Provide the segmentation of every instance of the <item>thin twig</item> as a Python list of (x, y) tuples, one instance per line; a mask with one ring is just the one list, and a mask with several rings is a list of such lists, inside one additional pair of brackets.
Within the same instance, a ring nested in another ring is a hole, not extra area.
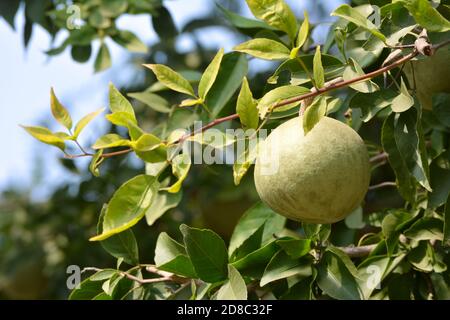
[(349, 256), (351, 258), (355, 258), (367, 256), (375, 249), (377, 245), (373, 244), (374, 245), (369, 245), (354, 247), (339, 247), (339, 249)]
[[(129, 153), (133, 151), (132, 149), (124, 149), (126, 150), (115, 151), (117, 152), (106, 153), (100, 156), (103, 158), (108, 158), (112, 157)], [(88, 153), (83, 153), (85, 154), (81, 154), (75, 155), (65, 154), (65, 158), (69, 159), (73, 159), (85, 157), (92, 157), (96, 154)]]
[(370, 190), (375, 190), (380, 188), (389, 187), (393, 187), (398, 185), (394, 182), (383, 182), (375, 185), (370, 186), (369, 189)]
[(371, 159), (370, 157), (370, 162), (373, 163), (375, 163), (379, 161), (383, 161), (387, 159), (388, 158), (388, 154), (385, 152), (383, 152), (379, 154), (374, 156)]

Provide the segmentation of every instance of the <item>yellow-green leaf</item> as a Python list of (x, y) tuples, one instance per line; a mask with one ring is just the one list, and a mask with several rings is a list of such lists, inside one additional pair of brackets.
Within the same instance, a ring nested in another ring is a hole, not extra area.
[(95, 72), (100, 72), (105, 70), (111, 67), (111, 57), (110, 52), (108, 48), (105, 43), (102, 43), (97, 54), (94, 65)]
[(283, 44), (277, 41), (269, 39), (263, 38), (256, 38), (235, 46), (233, 50), (240, 52), (246, 53), (255, 57), (267, 60), (284, 60), (289, 59), (290, 55), (290, 50)]
[(180, 107), (189, 107), (204, 103), (202, 99), (186, 99), (181, 102)]
[[(275, 105), (279, 102), (283, 100), (299, 96), (306, 93), (310, 92), (310, 90), (303, 87), (287, 85), (288, 86), (282, 86), (274, 89), (265, 94), (260, 100), (257, 106), (259, 113), (261, 119), (264, 119), (267, 113), (272, 110)], [(273, 110), (276, 111), (285, 111), (296, 106), (301, 102), (297, 101), (282, 107), (279, 107)]]
[(256, 106), (256, 103), (251, 92), (248, 81), (246, 77), (244, 77), (239, 95), (237, 101), (236, 110), (241, 122), (245, 127), (250, 128), (256, 129), (258, 127), (259, 119), (258, 114), (258, 110)]
[(122, 137), (116, 134), (108, 134), (99, 138), (92, 147), (94, 149), (103, 149), (117, 147), (126, 146), (130, 146), (131, 142), (127, 139), (125, 139)]
[(194, 91), (191, 85), (187, 79), (186, 79), (180, 74), (176, 72), (169, 67), (159, 64), (148, 64), (144, 66), (152, 70), (159, 82), (163, 84), (167, 87), (175, 91), (189, 95), (195, 97)]
[(296, 47), (300, 49), (305, 43), (308, 38), (309, 32), (309, 19), (307, 11), (304, 11), (304, 20), (299, 30), (299, 34), (298, 34), (296, 42)]
[(145, 213), (150, 206), (155, 195), (158, 192), (159, 184), (155, 177), (146, 175), (139, 175), (123, 184), (114, 194), (109, 203), (104, 216), (103, 223), (102, 233), (94, 237), (90, 238), (90, 241), (100, 241), (106, 239), (115, 234), (119, 233), (132, 227), (144, 217)]
[(34, 126), (22, 126), (28, 133), (38, 140), (46, 144), (55, 146), (62, 150), (63, 151), (65, 150), (65, 146), (64, 139), (53, 133), (48, 129), (44, 127)]
[(402, 77), (401, 82), (400, 94), (393, 99), (392, 102), (391, 107), (393, 111), (398, 113), (406, 111), (414, 105), (414, 98), (410, 95)]
[(330, 16), (337, 16), (342, 18), (353, 23), (358, 26), (363, 28), (367, 30), (384, 42), (386, 42), (386, 38), (378, 29), (374, 24), (354, 8), (346, 4), (344, 4), (337, 8)]
[(251, 11), (255, 17), (264, 21), (269, 25), (288, 34), (292, 42), (294, 42), (298, 29), (297, 20), (294, 14), (291, 9), (284, 0), (246, 0), (247, 3)]
[(159, 147), (164, 145), (159, 138), (151, 134), (143, 134), (135, 141), (132, 144), (133, 149), (140, 152), (146, 152), (154, 150), (158, 148)]
[(304, 135), (311, 131), (316, 124), (326, 115), (327, 109), (327, 103), (326, 98), (322, 97), (318, 97), (306, 110), (302, 118), (303, 122), (303, 127)]
[(130, 114), (130, 119), (133, 119), (133, 122), (136, 123), (136, 120), (134, 110), (131, 104), (120, 92), (112, 83), (110, 83), (109, 88), (109, 96), (110, 108), (113, 113), (120, 112), (125, 112)]
[[(349, 65), (344, 69), (343, 76), (343, 80), (348, 81), (361, 76), (365, 74), (363, 70), (356, 60), (350, 57), (349, 61)], [(380, 90), (379, 86), (371, 80), (366, 80), (354, 83), (348, 86), (355, 90), (364, 93), (370, 93)]]
[(119, 126), (121, 126), (128, 127), (130, 123), (135, 123), (135, 119), (132, 114), (131, 114), (127, 112), (114, 112), (116, 113), (108, 114), (104, 117), (113, 124)]
[(219, 71), (221, 62), (225, 51), (221, 48), (207, 68), (203, 74), (200, 81), (198, 89), (198, 94), (201, 99), (205, 100), (208, 93), (215, 81)]
[(324, 70), (322, 62), (322, 57), (321, 53), (320, 46), (318, 46), (317, 45), (315, 54), (313, 60), (313, 69), (315, 86), (318, 88), (322, 88), (324, 86), (325, 80)]
[(180, 191), (183, 182), (186, 178), (188, 174), (189, 170), (191, 166), (191, 160), (189, 154), (183, 153), (181, 154), (176, 156), (172, 161), (172, 171), (174, 175), (178, 178), (177, 182), (175, 183), (170, 187), (166, 190), (170, 193), (176, 193)]
[(60, 102), (56, 96), (52, 87), (51, 89), (51, 110), (54, 117), (57, 121), (69, 130), (72, 128), (72, 120), (70, 115), (68, 111)]
[(100, 175), (99, 168), (100, 165), (104, 160), (103, 156), (102, 158), (103, 153), (103, 149), (99, 150), (98, 150), (92, 158), (90, 163), (89, 168), (90, 172), (96, 177), (97, 177)]
[(75, 125), (74, 133), (73, 135), (75, 139), (79, 136), (83, 129), (95, 118), (106, 109), (104, 108), (102, 108), (85, 116)]

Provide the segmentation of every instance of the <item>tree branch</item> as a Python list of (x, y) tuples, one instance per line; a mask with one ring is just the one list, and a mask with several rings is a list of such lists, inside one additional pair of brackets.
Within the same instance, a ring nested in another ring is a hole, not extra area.
[[(383, 74), (411, 60), (421, 53), (427, 55), (431, 55), (435, 53), (435, 51), (449, 44), (450, 44), (450, 40), (432, 46), (428, 43), (423, 35), (421, 35), (414, 45), (415, 50), (392, 63), (381, 68), (366, 74), (346, 81), (338, 81), (330, 80), (331, 85), (330, 85), (299, 96), (283, 100), (274, 105), (273, 109), (285, 106), (293, 103), (300, 102), (306, 99), (313, 98), (328, 92), (349, 86), (349, 85), (368, 80)], [(228, 116), (216, 119), (201, 128), (187, 134), (176, 140), (173, 144), (181, 143), (190, 137), (207, 130), (219, 124), (239, 118), (239, 114), (235, 113)], [(128, 149), (120, 151), (109, 153), (102, 155), (103, 158), (107, 158), (128, 153), (132, 151), (132, 149)], [(94, 154), (86, 153), (87, 154), (75, 155), (66, 155), (66, 157), (71, 159), (90, 156)], [(409, 45), (403, 47), (406, 48), (411, 46)]]
[(391, 187), (394, 187), (398, 185), (394, 182), (384, 182), (374, 185), (370, 186), (369, 189), (370, 190), (375, 190), (381, 188), (393, 186)]
[(378, 245), (374, 244), (373, 245), (369, 245), (354, 247), (337, 247), (351, 258), (356, 258), (368, 256), (376, 247)]

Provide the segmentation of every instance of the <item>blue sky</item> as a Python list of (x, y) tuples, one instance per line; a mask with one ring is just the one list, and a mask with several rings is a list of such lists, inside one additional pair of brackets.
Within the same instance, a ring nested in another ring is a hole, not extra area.
[[(0, 135), (2, 142), (2, 155), (0, 159), (0, 191), (10, 186), (23, 187), (32, 187), (35, 155), (43, 165), (45, 180), (42, 185), (33, 185), (33, 197), (43, 198), (52, 187), (64, 180), (71, 179), (75, 181), (78, 177), (70, 175), (59, 166), (58, 159), (61, 155), (56, 148), (41, 145), (26, 134), (18, 125), (22, 124), (33, 125), (47, 123), (51, 116), (49, 106), (49, 89), (53, 86), (62, 103), (68, 107), (75, 121), (85, 114), (107, 105), (107, 95), (108, 83), (111, 81), (117, 85), (125, 84), (130, 78), (132, 66), (123, 64), (129, 57), (128, 52), (111, 42), (114, 67), (107, 71), (99, 74), (94, 74), (92, 60), (85, 64), (78, 64), (72, 60), (69, 51), (50, 59), (43, 52), (49, 48), (50, 40), (46, 32), (39, 28), (35, 28), (28, 50), (25, 51), (21, 39), (23, 20), (22, 13), (16, 16), (16, 27), (19, 32), (15, 32), (0, 18), (0, 41), (3, 45), (0, 54)], [(172, 14), (178, 27), (182, 26), (193, 17), (200, 17), (207, 14), (212, 9), (214, 2), (210, 0), (174, 0), (164, 2)], [(147, 15), (121, 17), (118, 23), (121, 28), (132, 30), (145, 42), (151, 45), (157, 38), (151, 26), (150, 20)], [(201, 41), (214, 48), (223, 47), (228, 51), (236, 43), (231, 34), (211, 28), (199, 35)], [(305, 9), (312, 13), (311, 6), (316, 6), (319, 1), (292, 1), (287, 1), (298, 16), (302, 16)], [(87, 144), (86, 138), (96, 136), (105, 120), (100, 117), (88, 127), (81, 138)], [(330, 12), (342, 1), (338, 0), (322, 1), (326, 11)], [(179, 50), (189, 50), (189, 39), (181, 38), (178, 43)], [(61, 130), (54, 122), (50, 122), (52, 129)], [(251, 16), (247, 8), (242, 14)]]

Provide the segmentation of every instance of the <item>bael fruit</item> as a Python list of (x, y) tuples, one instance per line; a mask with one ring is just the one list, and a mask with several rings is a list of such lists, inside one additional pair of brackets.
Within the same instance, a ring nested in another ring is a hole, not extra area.
[(416, 60), (406, 64), (404, 70), (406, 76), (411, 87), (416, 86), (416, 91), (417, 97), (421, 104), (423, 109), (432, 110), (432, 95), (441, 92), (450, 93), (450, 71), (448, 65), (450, 58), (450, 50), (444, 47), (438, 50), (433, 56), (424, 58), (420, 60)]
[(307, 135), (303, 135), (302, 118), (297, 117), (284, 123), (271, 132), (260, 148), (256, 162), (254, 178), (257, 191), (261, 199), (276, 212), (291, 219), (311, 223), (333, 223), (343, 219), (353, 211), (362, 201), (368, 189), (370, 178), (370, 164), (367, 150), (362, 139), (353, 129), (341, 122), (328, 117), (322, 118)]

